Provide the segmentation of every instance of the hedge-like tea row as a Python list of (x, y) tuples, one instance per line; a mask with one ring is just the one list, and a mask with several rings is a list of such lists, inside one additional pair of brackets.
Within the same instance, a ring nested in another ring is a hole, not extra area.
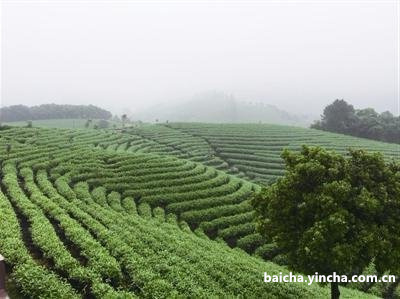
[(53, 272), (42, 266), (32, 258), (23, 241), (20, 229), (20, 225), (12, 206), (4, 194), (0, 190), (0, 210), (1, 214), (0, 229), (1, 234), (0, 243), (0, 251), (5, 258), (7, 263), (12, 267), (12, 271), (11, 278), (22, 294), (26, 296), (40, 298), (38, 297), (55, 298), (79, 298), (75, 290), (65, 281)]

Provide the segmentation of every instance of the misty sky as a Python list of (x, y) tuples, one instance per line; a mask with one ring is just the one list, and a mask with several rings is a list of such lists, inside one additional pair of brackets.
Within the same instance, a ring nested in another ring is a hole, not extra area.
[(48, 1), (7, 1), (2, 4), (2, 105), (22, 104), (31, 105), (46, 103), (96, 104), (118, 113), (127, 108), (132, 112), (160, 103), (189, 99), (193, 94), (213, 90), (231, 93), (239, 99), (269, 103), (291, 112), (319, 115), (325, 105), (337, 98), (343, 98), (360, 108), (373, 107), (379, 111), (389, 110), (397, 114), (398, 110), (397, 12), (396, 1), (339, 1), (335, 4), (323, 0), (316, 4), (309, 1), (265, 4), (260, 1), (220, 1), (215, 4), (210, 1), (141, 1), (131, 5), (121, 2), (52, 0)]

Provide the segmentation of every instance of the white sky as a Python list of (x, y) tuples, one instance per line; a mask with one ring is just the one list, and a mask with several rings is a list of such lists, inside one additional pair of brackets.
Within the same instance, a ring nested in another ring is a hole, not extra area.
[(2, 105), (22, 104), (29, 105), (52, 102), (58, 103), (87, 104), (92, 103), (118, 112), (127, 107), (132, 111), (153, 105), (190, 97), (195, 93), (212, 90), (232, 93), (239, 98), (254, 101), (258, 100), (275, 105), (290, 112), (320, 114), (324, 106), (337, 98), (344, 98), (359, 108), (371, 106), (379, 111), (388, 110), (398, 114), (398, 25), (396, 1), (337, 1), (335, 5), (329, 0), (314, 2), (306, 1), (278, 3), (257, 1), (203, 1), (140, 1), (130, 3), (119, 1), (17, 1), (2, 2)]

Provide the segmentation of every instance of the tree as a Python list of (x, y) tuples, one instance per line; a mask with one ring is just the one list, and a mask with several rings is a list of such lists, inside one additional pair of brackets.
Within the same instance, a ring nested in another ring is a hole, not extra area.
[[(386, 271), (398, 272), (400, 268), (400, 187), (400, 165), (393, 162), (386, 164), (381, 154), (369, 154), (361, 150), (351, 151), (347, 157), (318, 148), (304, 146), (299, 154), (285, 150), (282, 155), (286, 165), (286, 175), (275, 183), (254, 196), (252, 202), (256, 211), (257, 227), (260, 233), (276, 244), (288, 258), (288, 264), (292, 269), (308, 274), (318, 273), (324, 275), (332, 275), (334, 271), (339, 275), (349, 276), (355, 273), (360, 274), (372, 261), (380, 275)], [(331, 298), (339, 298), (339, 287), (337, 282), (331, 282)]]
[(90, 119), (88, 119), (85, 124), (85, 128), (89, 128), (91, 123), (92, 123), (92, 120)]
[(125, 127), (125, 123), (126, 123), (128, 119), (127, 114), (123, 114), (121, 117), (123, 127)]
[(106, 120), (99, 120), (97, 124), (97, 127), (101, 129), (105, 129), (109, 127), (110, 123)]
[(311, 128), (346, 134), (388, 142), (400, 143), (400, 116), (395, 116), (388, 111), (378, 114), (374, 109), (370, 108), (354, 110), (354, 107), (343, 100), (336, 100), (325, 108), (321, 120), (315, 122), (311, 126)]
[(379, 140), (383, 133), (384, 129), (380, 124), (379, 115), (374, 109), (370, 108), (365, 108), (367, 109), (356, 110), (357, 121), (352, 131), (357, 136), (368, 138), (377, 139)]
[(0, 119), (5, 122), (50, 119), (84, 119), (88, 118), (99, 119), (109, 119), (113, 116), (110, 112), (92, 105), (84, 106), (86, 105), (68, 105), (46, 104), (29, 107), (22, 105), (16, 105), (0, 108)]
[(316, 123), (311, 127), (315, 128), (342, 133), (348, 133), (350, 129), (353, 125), (356, 120), (354, 107), (343, 100), (336, 99), (333, 103), (325, 107), (320, 124)]

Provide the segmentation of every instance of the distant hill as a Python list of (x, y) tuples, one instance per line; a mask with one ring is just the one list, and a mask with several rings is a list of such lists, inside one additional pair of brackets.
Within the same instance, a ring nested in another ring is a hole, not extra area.
[(35, 106), (30, 107), (22, 105), (14, 105), (6, 107), (2, 107), (0, 110), (0, 122), (10, 122), (34, 120), (57, 119), (110, 119), (113, 115), (108, 111), (93, 105), (68, 105), (46, 104)]
[[(121, 127), (122, 123), (114, 120), (107, 120), (99, 119), (97, 120), (93, 119), (89, 123), (87, 119), (46, 119), (44, 120), (39, 120), (29, 121), (33, 127), (38, 128), (53, 128), (76, 129), (91, 129), (96, 128), (117, 127)], [(28, 121), (18, 121), (14, 122), (4, 122), (1, 124), (7, 126), (20, 127), (24, 127), (28, 126)]]
[(207, 93), (195, 96), (188, 102), (177, 104), (164, 104), (156, 106), (146, 110), (140, 111), (131, 116), (135, 119), (147, 122), (154, 122), (157, 120), (160, 122), (170, 121), (171, 122), (197, 122), (220, 123), (266, 123), (307, 126), (310, 122), (306, 117), (292, 115), (271, 105), (267, 105), (263, 103), (253, 103), (240, 101), (231, 96), (222, 93), (214, 92), (212, 93)]

